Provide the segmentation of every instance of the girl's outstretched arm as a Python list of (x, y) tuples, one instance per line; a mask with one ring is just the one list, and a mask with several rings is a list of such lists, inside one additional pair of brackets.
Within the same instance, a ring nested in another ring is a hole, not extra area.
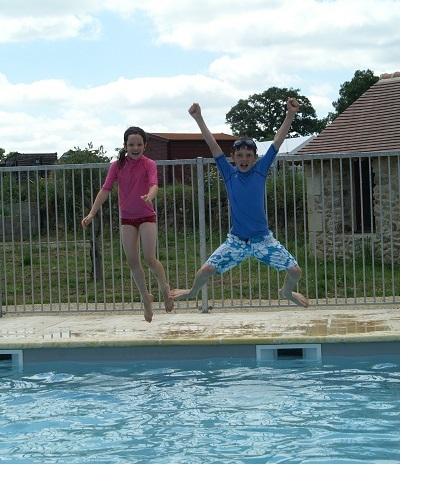
[(219, 156), (223, 154), (222, 150), (216, 141), (214, 137), (208, 128), (202, 116), (201, 109), (198, 103), (193, 103), (191, 107), (190, 107), (188, 111), (190, 115), (194, 118), (200, 129), (205, 141), (206, 141), (214, 158)]
[(101, 189), (98, 193), (90, 211), (88, 215), (82, 219), (81, 224), (83, 228), (86, 228), (91, 222), (95, 216), (99, 209), (107, 199), (109, 195), (110, 192), (106, 190)]

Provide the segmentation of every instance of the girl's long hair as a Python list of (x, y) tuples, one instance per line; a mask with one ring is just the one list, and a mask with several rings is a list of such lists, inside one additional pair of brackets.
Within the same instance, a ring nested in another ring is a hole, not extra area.
[[(124, 145), (125, 147), (127, 143), (128, 137), (135, 134), (142, 136), (145, 145), (147, 142), (147, 136), (144, 130), (139, 127), (130, 127), (125, 131), (124, 136)], [(126, 154), (126, 150), (124, 146), (120, 151), (119, 150), (118, 163), (119, 169), (122, 169), (125, 163)]]

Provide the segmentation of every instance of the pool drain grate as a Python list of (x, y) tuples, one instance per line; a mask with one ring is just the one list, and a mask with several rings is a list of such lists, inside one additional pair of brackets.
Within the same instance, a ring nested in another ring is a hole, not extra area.
[(10, 369), (15, 370), (22, 371), (23, 367), (23, 355), (22, 350), (0, 350), (0, 365), (5, 367), (9, 367)]
[(274, 345), (256, 345), (256, 359), (259, 361), (292, 360), (315, 361), (320, 361), (322, 356), (321, 353), (321, 344), (276, 344)]

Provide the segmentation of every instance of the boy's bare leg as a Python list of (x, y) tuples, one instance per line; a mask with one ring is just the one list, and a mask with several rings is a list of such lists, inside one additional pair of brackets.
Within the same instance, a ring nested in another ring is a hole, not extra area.
[(287, 299), (299, 306), (308, 307), (309, 303), (308, 299), (302, 294), (298, 292), (293, 291), (297, 284), (300, 278), (301, 274), (301, 270), (297, 265), (287, 271), (287, 275), (283, 287), (279, 291), (281, 298)]
[(151, 222), (147, 222), (140, 225), (140, 229), (144, 260), (157, 279), (164, 299), (164, 305), (166, 312), (171, 312), (174, 307), (174, 302), (170, 294), (170, 288), (167, 281), (164, 268), (160, 261), (156, 257), (155, 253), (156, 247), (156, 239), (157, 231), (156, 224)]
[(199, 270), (196, 274), (195, 279), (193, 285), (191, 289), (175, 289), (171, 290), (170, 295), (174, 300), (183, 300), (192, 298), (196, 298), (199, 291), (208, 281), (210, 277), (216, 273), (216, 271), (214, 267), (208, 264), (204, 264)]
[(140, 292), (144, 306), (144, 317), (147, 322), (151, 322), (153, 317), (153, 312), (152, 308), (153, 296), (148, 292), (145, 281), (145, 274), (141, 264), (139, 253), (138, 232), (136, 228), (130, 225), (121, 225), (122, 235), (122, 242), (128, 264), (129, 265), (135, 282)]

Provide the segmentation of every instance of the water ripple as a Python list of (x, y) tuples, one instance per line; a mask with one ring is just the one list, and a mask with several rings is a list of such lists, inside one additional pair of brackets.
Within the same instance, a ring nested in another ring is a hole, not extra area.
[(26, 371), (24, 375), (10, 374), (0, 378), (0, 429), (4, 434), (0, 439), (0, 463), (346, 463), (399, 463), (399, 362), (355, 361), (351, 364), (332, 363), (308, 367), (298, 363), (258, 365), (254, 362), (224, 361), (170, 366), (139, 363), (116, 366), (104, 365), (70, 368), (48, 365), (44, 371)]

